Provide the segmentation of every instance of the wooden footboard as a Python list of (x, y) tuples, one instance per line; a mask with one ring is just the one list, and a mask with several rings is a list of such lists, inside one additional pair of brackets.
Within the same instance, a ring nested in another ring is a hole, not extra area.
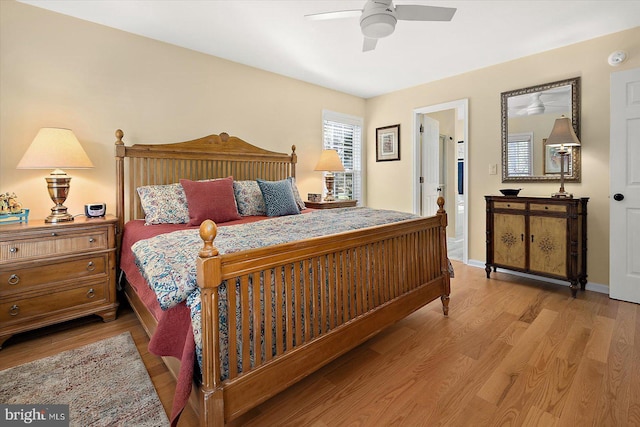
[[(438, 201), (440, 208), (436, 216), (236, 253), (219, 255), (214, 244), (216, 225), (209, 220), (202, 224), (200, 234), (205, 243), (197, 263), (198, 284), (201, 289), (202, 309), (203, 370), (202, 400), (200, 411), (202, 425), (218, 426), (237, 417), (358, 345), (385, 327), (399, 320), (438, 297), (442, 299), (444, 313), (447, 314), (450, 289), (445, 229), (448, 222), (441, 197)], [(224, 281), (230, 290), (236, 282), (239, 292), (227, 292), (227, 307), (222, 307), (229, 313), (240, 313), (239, 317), (228, 315), (228, 351), (221, 356), (218, 288)], [(261, 325), (265, 331), (275, 331), (254, 339), (252, 325)], [(228, 360), (228, 377), (222, 382), (222, 360)]]

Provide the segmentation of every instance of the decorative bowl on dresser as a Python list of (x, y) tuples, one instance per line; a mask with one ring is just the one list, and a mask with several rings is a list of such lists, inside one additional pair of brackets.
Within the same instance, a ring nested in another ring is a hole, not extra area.
[(115, 319), (118, 306), (115, 283), (115, 250), (116, 246), (115, 231), (117, 219), (111, 215), (104, 218), (87, 219), (79, 216), (72, 222), (50, 224), (41, 220), (31, 221), (27, 224), (0, 225), (0, 346), (14, 334), (96, 313), (106, 322)]
[(491, 268), (495, 272), (497, 267), (566, 281), (570, 282), (572, 296), (576, 297), (579, 282), (583, 291), (587, 281), (587, 198), (521, 197), (495, 196), (485, 196), (486, 204), (486, 276), (490, 278)]

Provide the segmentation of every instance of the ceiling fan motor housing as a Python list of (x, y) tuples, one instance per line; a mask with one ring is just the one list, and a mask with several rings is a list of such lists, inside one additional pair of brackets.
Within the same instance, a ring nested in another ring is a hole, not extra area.
[(376, 39), (386, 37), (392, 34), (394, 31), (397, 20), (393, 6), (388, 2), (368, 2), (365, 6), (360, 20), (360, 24), (362, 32), (365, 37)]

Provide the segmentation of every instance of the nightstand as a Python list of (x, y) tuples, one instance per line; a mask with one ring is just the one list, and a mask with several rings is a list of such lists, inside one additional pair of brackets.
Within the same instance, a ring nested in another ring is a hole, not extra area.
[(357, 203), (357, 200), (335, 200), (337, 201), (325, 202), (317, 202), (305, 201), (305, 205), (307, 208), (320, 209), (328, 209), (350, 207), (355, 207)]
[(118, 306), (115, 283), (115, 250), (116, 246), (115, 231), (117, 220), (113, 215), (102, 218), (91, 218), (79, 217), (71, 222), (51, 224), (36, 220), (25, 224), (0, 225), (0, 348), (5, 341), (14, 334), (96, 313), (106, 322), (115, 319)]

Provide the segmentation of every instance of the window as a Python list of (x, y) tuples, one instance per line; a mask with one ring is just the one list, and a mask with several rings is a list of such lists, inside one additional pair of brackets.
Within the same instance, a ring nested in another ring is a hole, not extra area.
[(334, 173), (334, 194), (336, 199), (345, 198), (358, 200), (358, 204), (362, 204), (363, 200), (362, 151), (362, 134), (363, 120), (364, 119), (324, 110), (323, 115), (323, 149), (336, 149), (341, 159), (346, 171)]
[(508, 167), (508, 176), (531, 176), (533, 168), (532, 148), (533, 134), (532, 132), (527, 133), (509, 134), (507, 147)]

